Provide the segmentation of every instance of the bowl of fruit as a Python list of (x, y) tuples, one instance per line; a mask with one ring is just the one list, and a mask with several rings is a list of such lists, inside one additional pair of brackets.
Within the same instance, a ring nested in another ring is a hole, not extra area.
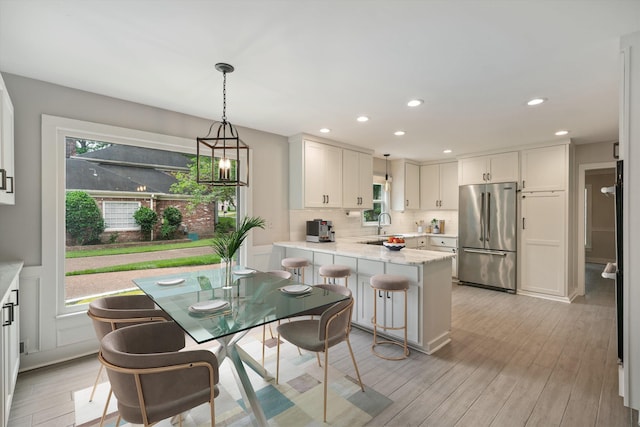
[(405, 247), (405, 242), (404, 238), (400, 237), (390, 237), (382, 244), (388, 249), (394, 251), (398, 251)]

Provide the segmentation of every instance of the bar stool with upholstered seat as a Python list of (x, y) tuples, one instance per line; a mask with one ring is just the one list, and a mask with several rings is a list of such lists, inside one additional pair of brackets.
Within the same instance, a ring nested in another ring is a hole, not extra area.
[(309, 266), (309, 261), (305, 258), (290, 257), (282, 259), (281, 264), (284, 269), (291, 272), (292, 274), (296, 275), (296, 279), (301, 283), (305, 283), (304, 273), (304, 269)]
[[(407, 292), (409, 288), (409, 279), (403, 276), (386, 274), (381, 274), (372, 276), (370, 280), (370, 285), (373, 290), (374, 305), (372, 322), (373, 326), (373, 336), (372, 353), (381, 358), (389, 360), (401, 360), (406, 358), (409, 354), (407, 342)], [(396, 326), (392, 327), (378, 323), (377, 314), (377, 294), (380, 292), (390, 293), (397, 292), (404, 292), (404, 322), (402, 326)], [(385, 330), (404, 330), (404, 343), (390, 340), (378, 340), (377, 331), (379, 327)], [(382, 355), (375, 350), (377, 345), (396, 345), (403, 348), (403, 355), (399, 357), (391, 357)]]
[(344, 265), (340, 265), (333, 264), (329, 265), (324, 265), (319, 268), (319, 274), (323, 279), (323, 283), (327, 283), (327, 278), (331, 282), (332, 278), (335, 285), (337, 279), (343, 278), (345, 287), (349, 286), (348, 285), (348, 278), (351, 274), (351, 268)]

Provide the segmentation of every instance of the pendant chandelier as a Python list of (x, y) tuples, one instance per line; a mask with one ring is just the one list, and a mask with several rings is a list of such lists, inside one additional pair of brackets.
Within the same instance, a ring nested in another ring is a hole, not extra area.
[(391, 154), (384, 154), (385, 160), (385, 184), (384, 188), (385, 192), (389, 192), (390, 188), (390, 184), (388, 172), (388, 159), (390, 155)]
[(197, 137), (196, 176), (196, 181), (200, 184), (216, 186), (249, 186), (249, 147), (239, 137), (237, 130), (226, 118), (226, 74), (234, 71), (234, 66), (224, 63), (217, 63), (214, 68), (223, 73), (223, 107), (222, 120), (213, 122), (206, 137)]

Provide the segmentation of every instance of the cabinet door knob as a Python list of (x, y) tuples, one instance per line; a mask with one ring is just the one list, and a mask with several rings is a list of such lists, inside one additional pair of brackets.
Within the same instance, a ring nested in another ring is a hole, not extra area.
[(483, 181), (486, 181), (486, 173), (483, 173), (483, 179), (482, 177)]
[(6, 177), (8, 183), (10, 179), (11, 184), (10, 188), (12, 189), (8, 190), (7, 189), (7, 194), (13, 194), (14, 192), (14, 177), (8, 176)]
[(6, 185), (7, 173), (6, 169), (0, 169), (0, 190), (6, 190)]

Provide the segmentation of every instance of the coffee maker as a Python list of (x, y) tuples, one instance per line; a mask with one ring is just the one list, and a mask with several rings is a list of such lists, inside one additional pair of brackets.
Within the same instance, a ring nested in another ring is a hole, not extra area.
[(331, 242), (335, 241), (335, 235), (333, 231), (332, 221), (330, 221), (319, 219), (314, 219), (314, 220), (306, 222), (306, 242)]

